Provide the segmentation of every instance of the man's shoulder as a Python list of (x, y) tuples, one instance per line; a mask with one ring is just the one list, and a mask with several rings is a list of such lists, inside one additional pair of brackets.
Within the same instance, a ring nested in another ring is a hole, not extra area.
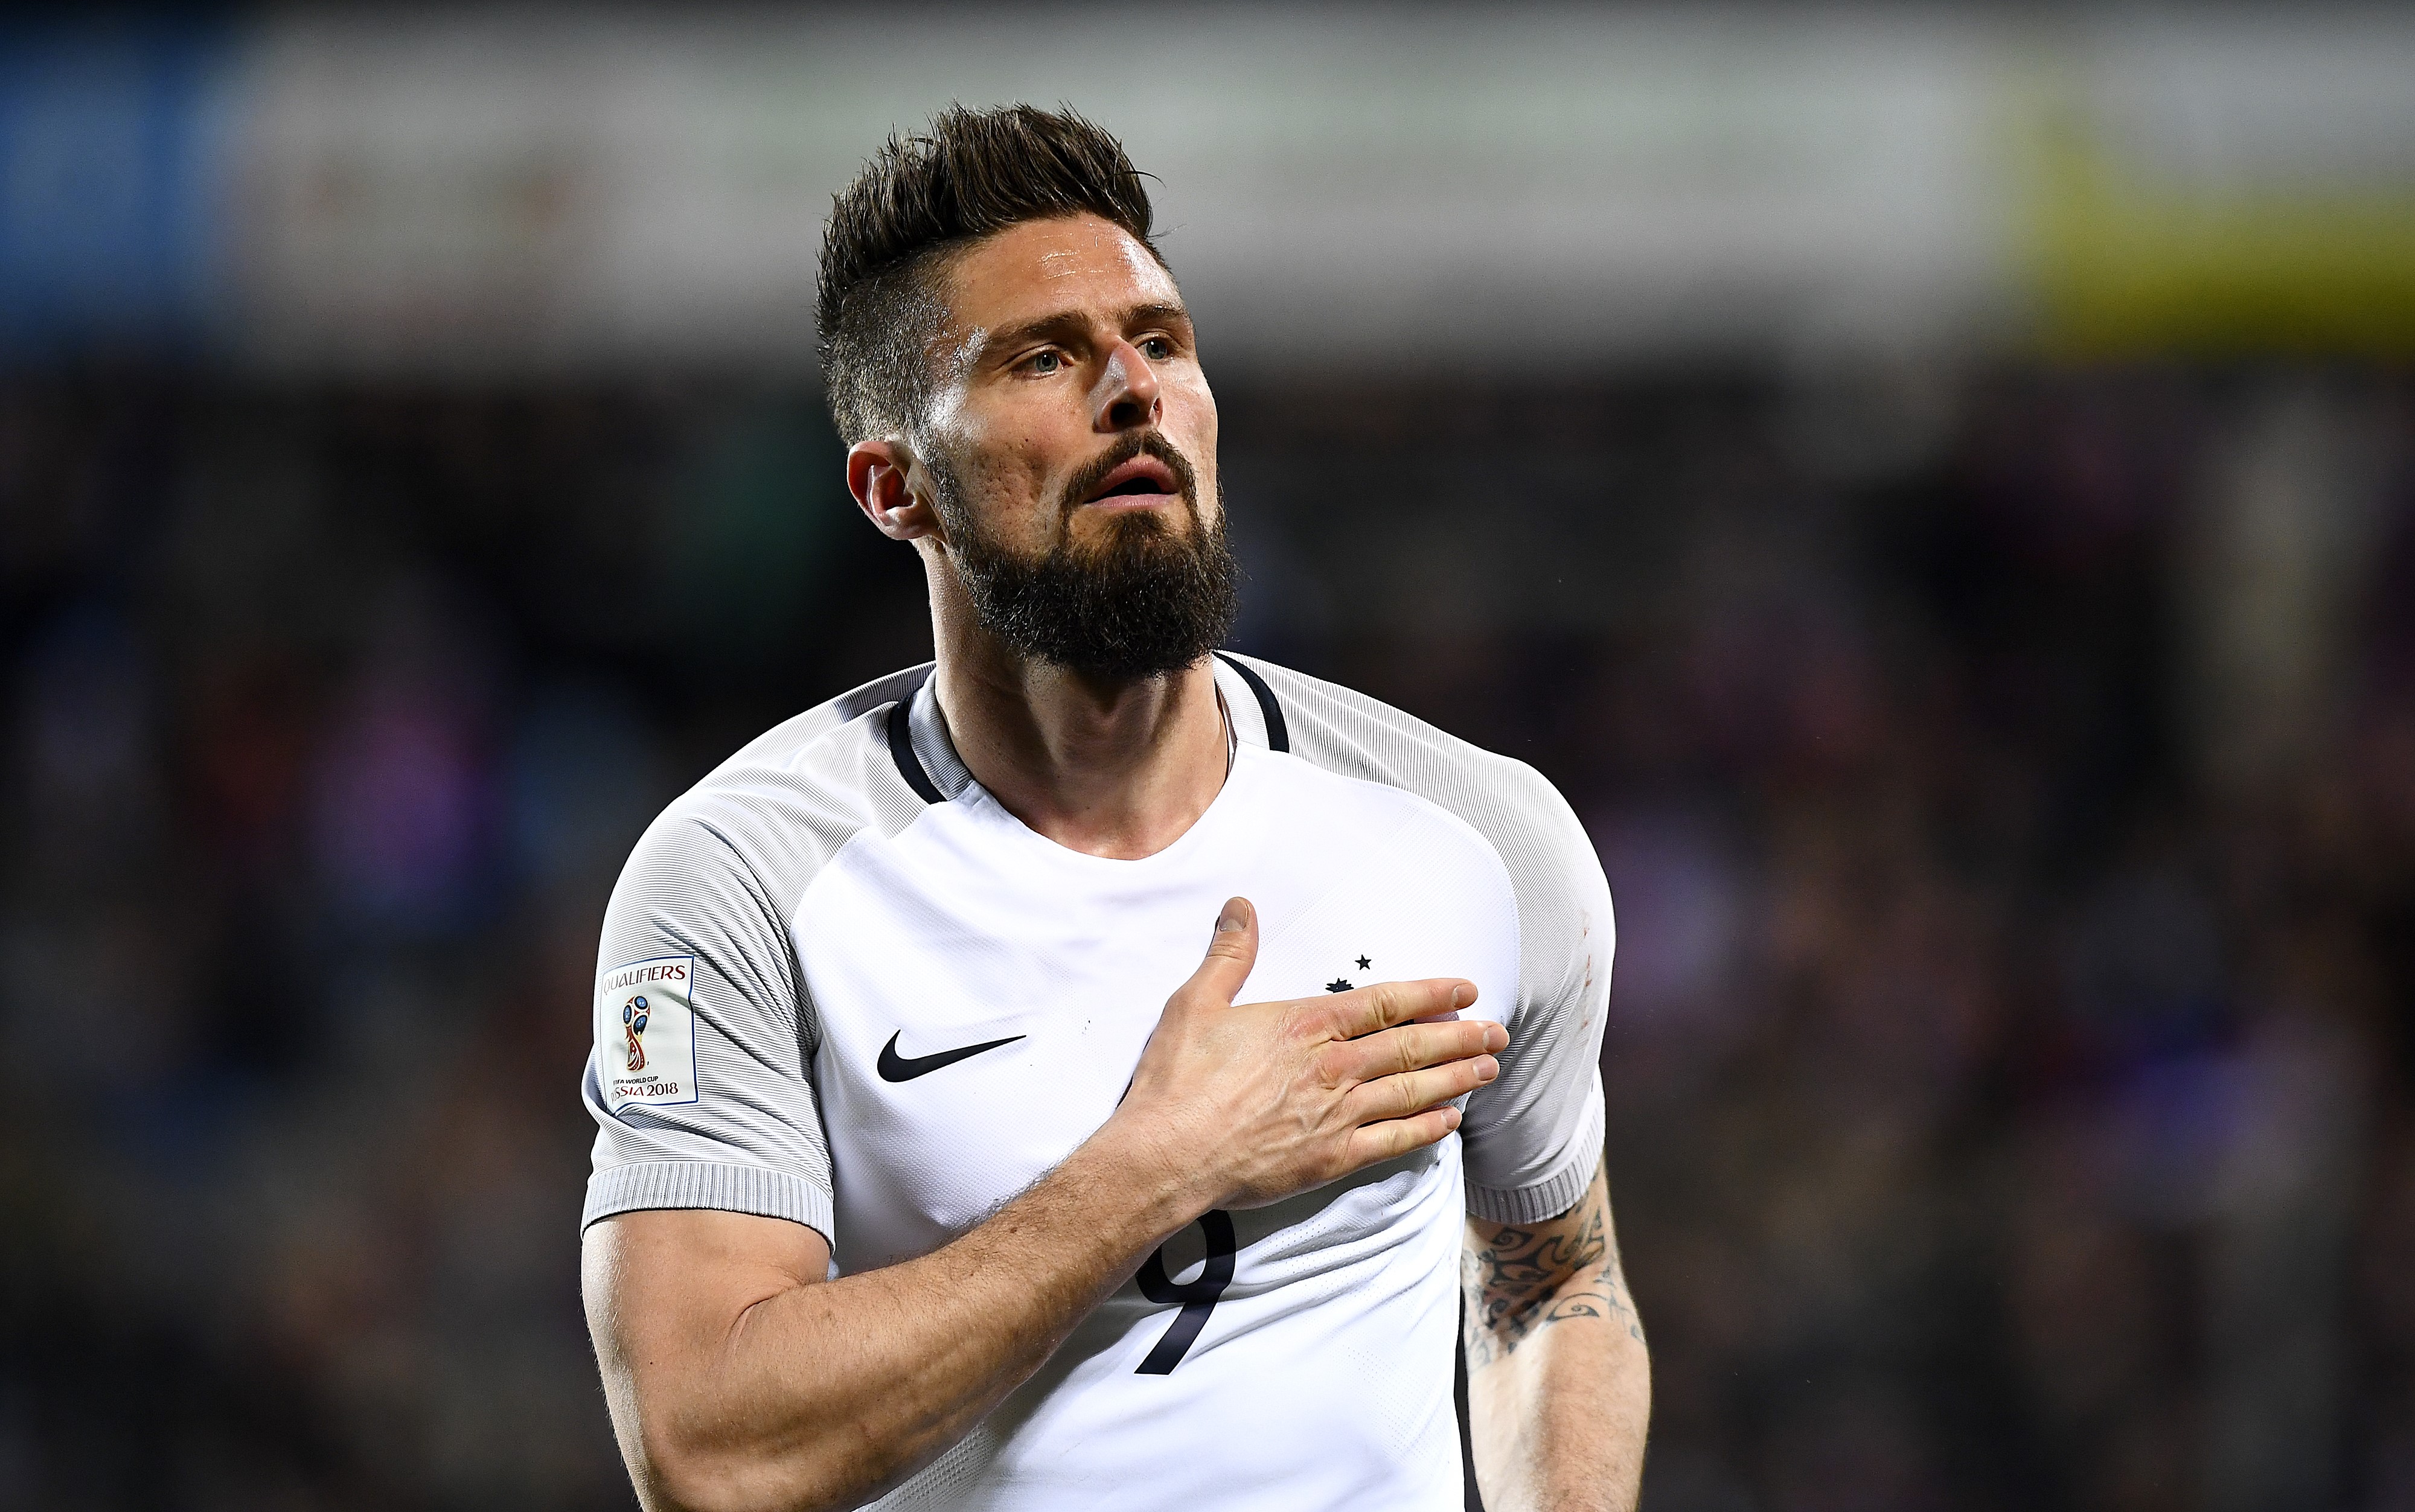
[(1460, 816), (1498, 845), (1507, 840), (1527, 845), (1589, 846), (1568, 805), (1552, 784), (1528, 763), (1492, 751), (1353, 689), (1252, 657), (1233, 656), (1227, 659), (1263, 682), (1275, 706), (1267, 715), (1268, 742), (1334, 773), (1404, 789)]
[(932, 674), (933, 664), (925, 662), (878, 678), (786, 719), (745, 743), (698, 783), (694, 792), (743, 785), (752, 776), (762, 772), (811, 771), (816, 767), (815, 756), (832, 754), (832, 747), (858, 745), (870, 728), (868, 717), (911, 696)]
[(794, 892), (855, 835), (868, 829), (892, 833), (908, 824), (924, 806), (898, 767), (889, 733), (888, 711), (912, 696), (931, 672), (927, 663), (878, 678), (783, 721), (740, 748), (667, 806), (649, 827), (631, 858), (631, 872), (665, 867), (692, 875), (712, 864), (751, 873), (774, 892)]
[(1573, 961), (1588, 960), (1596, 936), (1608, 940), (1611, 916), (1608, 886), (1590, 837), (1559, 790), (1530, 764), (1490, 751), (1355, 690), (1252, 658), (1231, 658), (1264, 687), (1268, 743), (1340, 775), (1401, 788), (1451, 814), (1476, 832), (1505, 866), (1515, 900), (1531, 988), (1541, 993)]

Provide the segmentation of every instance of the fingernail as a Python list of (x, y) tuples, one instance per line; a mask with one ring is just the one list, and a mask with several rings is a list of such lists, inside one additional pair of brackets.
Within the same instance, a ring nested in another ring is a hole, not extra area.
[(1498, 1061), (1488, 1055), (1479, 1063), (1478, 1068), (1480, 1078), (1487, 1082), (1497, 1078), (1500, 1070)]
[(1473, 988), (1463, 983), (1452, 988), (1450, 1001), (1454, 1009), (1466, 1007), (1472, 1004), (1475, 998)]
[(1245, 905), (1241, 899), (1235, 898), (1227, 901), (1216, 922), (1216, 931), (1220, 933), (1238, 931), (1245, 926)]

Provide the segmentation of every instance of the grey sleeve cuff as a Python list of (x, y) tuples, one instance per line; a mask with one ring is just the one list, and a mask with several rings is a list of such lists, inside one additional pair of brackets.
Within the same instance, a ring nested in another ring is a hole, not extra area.
[(1588, 1107), (1578, 1135), (1571, 1141), (1559, 1165), (1540, 1181), (1515, 1188), (1490, 1188), (1469, 1181), (1464, 1185), (1468, 1216), (1503, 1223), (1538, 1223), (1567, 1214), (1583, 1195), (1604, 1153), (1607, 1115), (1598, 1077), (1587, 1094)]
[(581, 1231), (600, 1220), (629, 1211), (686, 1208), (731, 1211), (790, 1220), (814, 1229), (829, 1242), (834, 1238), (832, 1194), (796, 1175), (760, 1166), (684, 1160), (621, 1164), (592, 1174), (581, 1220)]

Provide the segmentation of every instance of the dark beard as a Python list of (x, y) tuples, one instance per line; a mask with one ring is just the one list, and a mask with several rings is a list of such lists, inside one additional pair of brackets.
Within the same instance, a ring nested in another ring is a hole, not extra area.
[(1038, 559), (1020, 557), (982, 534), (952, 470), (938, 458), (926, 458), (935, 478), (938, 505), (961, 577), (982, 628), (1023, 654), (1096, 680), (1124, 681), (1161, 676), (1195, 665), (1228, 636), (1238, 612), (1239, 570), (1225, 539), (1221, 510), (1212, 527), (1205, 522), (1197, 504), (1195, 473), (1180, 453), (1155, 432), (1134, 432), (1071, 481), (1058, 505), (1065, 518), (1111, 469), (1145, 453), (1164, 462), (1175, 473), (1193, 528), (1174, 531), (1155, 514), (1112, 516), (1102, 540), (1078, 548), (1066, 539)]

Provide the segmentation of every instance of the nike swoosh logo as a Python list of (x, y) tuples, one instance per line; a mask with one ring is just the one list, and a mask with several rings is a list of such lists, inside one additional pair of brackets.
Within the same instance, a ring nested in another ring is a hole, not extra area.
[(1026, 1038), (1019, 1035), (915, 1057), (901, 1056), (896, 1051), (902, 1030), (894, 1034), (881, 1051), (877, 1063), (878, 1073), (885, 1082), (903, 1083), (930, 1073), (970, 1057)]

